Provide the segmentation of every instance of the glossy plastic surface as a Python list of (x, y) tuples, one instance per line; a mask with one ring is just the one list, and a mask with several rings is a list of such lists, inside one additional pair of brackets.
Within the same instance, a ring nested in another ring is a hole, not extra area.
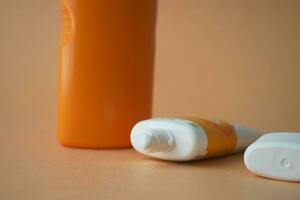
[(190, 117), (186, 118), (156, 118), (142, 121), (134, 126), (131, 132), (131, 142), (135, 150), (148, 156), (160, 159), (174, 161), (187, 161), (215, 157), (225, 155), (245, 149), (248, 145), (256, 140), (258, 136), (257, 131), (240, 125), (231, 125), (228, 123), (220, 121), (210, 121), (195, 117)]
[(300, 182), (300, 133), (279, 132), (277, 133), (272, 133), (266, 134), (261, 137), (254, 143), (248, 147), (245, 153), (244, 157), (244, 161), (247, 168), (253, 173), (257, 175), (279, 180)]
[(58, 138), (61, 143), (67, 146), (87, 148), (118, 148), (130, 146), (130, 130), (135, 123), (145, 118), (149, 118), (151, 114), (154, 49), (154, 41), (156, 10), (156, 1), (151, 0), (61, 0), (62, 12), (61, 63), (59, 67), (58, 132)]

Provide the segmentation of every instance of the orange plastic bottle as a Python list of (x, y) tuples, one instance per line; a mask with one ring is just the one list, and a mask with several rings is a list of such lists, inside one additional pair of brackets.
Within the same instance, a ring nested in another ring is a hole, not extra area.
[(154, 42), (157, 0), (61, 0), (62, 18), (61, 61), (59, 68), (58, 122), (58, 139), (65, 146), (85, 148), (121, 148), (130, 146), (130, 130), (136, 122), (151, 117), (152, 91), (154, 52)]

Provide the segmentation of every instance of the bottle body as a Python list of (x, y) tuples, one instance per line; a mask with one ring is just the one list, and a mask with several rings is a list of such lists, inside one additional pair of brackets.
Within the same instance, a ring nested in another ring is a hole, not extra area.
[[(158, 118), (143, 121), (136, 124), (132, 130), (131, 137), (131, 141), (134, 148), (139, 152), (160, 159), (176, 161), (186, 161), (214, 157), (224, 155), (245, 149), (249, 145), (256, 140), (259, 136), (256, 131), (239, 125), (231, 125), (227, 123), (218, 121), (216, 122), (195, 118), (182, 119), (176, 118)], [(162, 138), (161, 135), (165, 135)]]
[(67, 146), (85, 148), (121, 148), (130, 146), (129, 136), (131, 127), (137, 122), (151, 116), (154, 49), (154, 40), (156, 9), (156, 1), (148, 0), (143, 1), (137, 0), (124, 1), (120, 0), (91, 0), (87, 1), (77, 0), (61, 0), (62, 17), (61, 58), (59, 69), (58, 116), (58, 138), (61, 143)]

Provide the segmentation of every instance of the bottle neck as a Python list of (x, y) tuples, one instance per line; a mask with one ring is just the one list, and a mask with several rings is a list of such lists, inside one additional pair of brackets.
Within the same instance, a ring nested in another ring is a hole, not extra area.
[(140, 130), (139, 133), (141, 137), (141, 143), (142, 145), (140, 146), (143, 151), (150, 153), (161, 152), (165, 152), (169, 151), (174, 147), (175, 143), (174, 139), (170, 131), (165, 129), (159, 128), (143, 128), (143, 130)]

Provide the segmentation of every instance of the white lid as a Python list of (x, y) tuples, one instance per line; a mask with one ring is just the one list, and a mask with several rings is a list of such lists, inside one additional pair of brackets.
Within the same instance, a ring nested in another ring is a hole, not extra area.
[(248, 147), (245, 153), (244, 157), (244, 161), (248, 169), (255, 174), (266, 177), (276, 179), (288, 181), (300, 181), (300, 133), (269, 133), (261, 137), (254, 143)]

